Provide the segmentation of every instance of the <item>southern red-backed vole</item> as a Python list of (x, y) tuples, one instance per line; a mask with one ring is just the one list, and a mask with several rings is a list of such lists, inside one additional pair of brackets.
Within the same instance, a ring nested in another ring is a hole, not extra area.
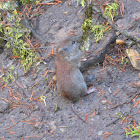
[(86, 95), (87, 87), (82, 74), (79, 69), (79, 68), (81, 64), (81, 54), (80, 45), (73, 36), (64, 40), (57, 46), (56, 53), (55, 67), (56, 71), (57, 87), (57, 89), (60, 94), (68, 99), (75, 101), (79, 99), (82, 96)]

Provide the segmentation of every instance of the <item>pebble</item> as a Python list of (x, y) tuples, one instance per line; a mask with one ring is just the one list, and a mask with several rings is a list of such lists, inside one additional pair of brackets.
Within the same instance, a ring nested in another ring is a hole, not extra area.
[(97, 136), (102, 136), (103, 135), (103, 131), (99, 131), (97, 134), (99, 135)]
[(43, 124), (39, 122), (34, 125), (35, 128), (40, 129), (43, 127)]
[(106, 100), (102, 100), (102, 104), (104, 105), (108, 102)]

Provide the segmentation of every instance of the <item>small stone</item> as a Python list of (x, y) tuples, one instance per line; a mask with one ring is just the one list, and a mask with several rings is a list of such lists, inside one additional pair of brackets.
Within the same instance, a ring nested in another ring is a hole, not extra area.
[(67, 15), (68, 13), (68, 11), (67, 11), (63, 13), (65, 14), (63, 15)]
[(61, 133), (62, 132), (65, 132), (65, 129), (64, 128), (60, 128)]
[(126, 42), (125, 41), (120, 39), (116, 39), (116, 44), (121, 45), (126, 45)]
[(34, 127), (38, 129), (41, 129), (43, 125), (43, 124), (39, 122), (35, 124)]
[(103, 131), (99, 131), (97, 134), (100, 136), (104, 135), (103, 134)]
[(102, 100), (102, 104), (104, 105), (108, 102), (106, 100)]

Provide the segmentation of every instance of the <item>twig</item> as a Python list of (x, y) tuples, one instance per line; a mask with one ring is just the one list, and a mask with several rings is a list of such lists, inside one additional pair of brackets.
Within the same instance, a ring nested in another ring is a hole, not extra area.
[(137, 95), (140, 95), (140, 93), (138, 93), (136, 94), (127, 101), (124, 102), (116, 105), (108, 109), (113, 109), (119, 107), (117, 106), (122, 106), (123, 104), (127, 104), (131, 102)]
[(71, 108), (72, 110), (79, 119), (80, 119), (85, 123), (86, 123), (85, 120), (84, 120), (74, 111), (73, 104), (72, 104)]
[(105, 126), (107, 127), (114, 123), (120, 119), (120, 117), (114, 120)]
[(8, 127), (8, 129), (12, 128), (13, 127), (20, 122), (24, 120), (30, 116), (32, 112), (30, 113), (25, 117), (22, 119), (21, 119), (12, 125), (13, 126)]

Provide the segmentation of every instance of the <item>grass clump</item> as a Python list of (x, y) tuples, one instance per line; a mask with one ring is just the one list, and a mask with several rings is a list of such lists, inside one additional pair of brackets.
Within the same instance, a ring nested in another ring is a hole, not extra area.
[(21, 24), (22, 15), (14, 8), (12, 6), (12, 9), (9, 14), (8, 10), (6, 11), (8, 16), (5, 17), (5, 19), (9, 24), (9, 26), (5, 27), (3, 22), (1, 17), (0, 20), (0, 32), (3, 33), (4, 39), (5, 40), (7, 41), (6, 46), (8, 48), (12, 48), (13, 54), (16, 58), (20, 58), (21, 62), (21, 66), (23, 67), (25, 72), (27, 72), (36, 61), (39, 56), (39, 54), (35, 53), (31, 48), (30, 50), (30, 45), (28, 41), (26, 40), (30, 40), (30, 34), (31, 32)]
[[(92, 22), (92, 9), (93, 5), (91, 4), (90, 3), (87, 7), (86, 11), (85, 12), (85, 20), (81, 27), (83, 31), (83, 37), (84, 41), (87, 41), (87, 39), (90, 33), (93, 33), (94, 35), (94, 39), (97, 41), (95, 42), (99, 42), (99, 40), (101, 40), (103, 36), (103, 32), (104, 34), (107, 30), (106, 31), (107, 26), (106, 25), (96, 24), (93, 25)], [(115, 17), (119, 15), (119, 3), (115, 1), (111, 3), (109, 3), (105, 6), (105, 10), (104, 13), (108, 18), (113, 20), (114, 18)], [(85, 4), (85, 0), (82, 0), (81, 2), (84, 7)]]
[(85, 0), (77, 0), (77, 7), (79, 4), (79, 2), (81, 6), (84, 7), (86, 3)]
[(91, 30), (92, 26), (92, 22), (91, 17), (87, 19), (86, 19), (82, 25), (81, 27), (83, 32), (83, 37), (86, 42), (87, 36), (88, 38), (89, 33)]
[(17, 79), (17, 75), (15, 74), (14, 73), (14, 67), (12, 65), (11, 68), (8, 69), (4, 75), (3, 77), (2, 75), (2, 83), (3, 81), (6, 85), (12, 82), (13, 80), (14, 82), (16, 77)]
[(121, 60), (121, 64), (125, 65), (126, 66), (128, 64), (129, 60), (126, 56), (124, 57), (122, 57)]
[(106, 27), (105, 25), (95, 25), (93, 26), (91, 31), (93, 32), (95, 37), (94, 38), (96, 41), (97, 42), (102, 39), (104, 31), (105, 31)]
[(126, 135), (127, 139), (129, 134), (130, 135), (132, 136), (130, 137), (138, 137), (138, 139), (136, 140), (140, 140), (140, 126), (137, 127), (129, 128), (130, 131), (129, 131), (125, 129)]
[(37, 4), (42, 0), (20, 0), (20, 1), (23, 5), (30, 4)]
[(117, 2), (112, 2), (114, 3), (110, 3), (106, 5), (105, 10), (105, 14), (108, 18), (113, 20), (115, 16), (118, 16), (119, 14), (119, 9), (118, 11), (119, 5)]
[(94, 38), (92, 38), (96, 40), (96, 42), (97, 42), (102, 39), (103, 35), (104, 32), (107, 27), (104, 25), (99, 25), (101, 24), (97, 25), (92, 25), (92, 21), (90, 17), (89, 19), (85, 20), (85, 21), (82, 25), (82, 27), (81, 27), (83, 31), (83, 35), (89, 36), (88, 35), (89, 32), (94, 34)]
[(94, 39), (97, 41), (95, 42), (99, 42), (99, 40), (101, 40), (103, 36), (103, 33), (107, 31), (104, 30), (108, 27), (105, 25), (97, 24), (93, 24), (92, 21), (93, 8), (93, 4), (89, 4), (86, 9), (85, 12), (85, 20), (81, 27), (83, 31), (83, 40), (86, 41), (87, 41), (88, 36), (91, 34), (95, 35), (94, 36), (93, 40)]
[(81, 0), (81, 6), (84, 7), (86, 3), (85, 0)]

